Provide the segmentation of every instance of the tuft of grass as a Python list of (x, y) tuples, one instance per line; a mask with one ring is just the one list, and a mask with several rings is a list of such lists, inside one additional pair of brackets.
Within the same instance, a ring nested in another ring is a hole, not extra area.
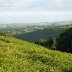
[(58, 51), (52, 50), (47, 49), (43, 47), (32, 43), (28, 43), (28, 42), (13, 38), (13, 37), (4, 36), (0, 36), (0, 72), (72, 72), (72, 54)]

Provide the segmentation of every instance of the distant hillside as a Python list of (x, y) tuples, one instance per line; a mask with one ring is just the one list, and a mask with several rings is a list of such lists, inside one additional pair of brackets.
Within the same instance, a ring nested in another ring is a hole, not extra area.
[(62, 28), (56, 27), (52, 28), (54, 27), (50, 27), (48, 28), (47, 28), (40, 30), (35, 31), (27, 33), (16, 34), (14, 37), (24, 40), (32, 42), (35, 42), (39, 40), (40, 39), (47, 39), (51, 37), (56, 37), (54, 38), (60, 37), (58, 36), (68, 28)]
[(12, 37), (4, 36), (0, 36), (0, 72), (72, 72), (72, 54), (60, 52), (59, 51), (49, 50), (41, 46), (26, 42), (27, 41), (22, 41), (14, 38)]

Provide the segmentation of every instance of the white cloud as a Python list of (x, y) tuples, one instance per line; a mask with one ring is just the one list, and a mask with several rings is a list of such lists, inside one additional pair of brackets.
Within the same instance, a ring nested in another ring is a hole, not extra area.
[(72, 11), (33, 11), (27, 12), (23, 12), (19, 11), (21, 12), (14, 11), (12, 12), (0, 12), (0, 16), (5, 16), (3, 17), (8, 16), (18, 16), (16, 17), (23, 16), (38, 16), (51, 17), (59, 17), (57, 16), (62, 17), (64, 16), (65, 17), (70, 16), (68, 17), (72, 17)]
[(61, 3), (59, 2), (63, 2), (63, 0), (54, 0), (54, 2)]
[(14, 11), (16, 12), (0, 12), (0, 22), (15, 22), (13, 21), (18, 22), (35, 22), (33, 21), (37, 22), (41, 22), (52, 21), (65, 20), (71, 20), (72, 18), (72, 11), (37, 11), (23, 12), (18, 12)]
[(17, 6), (15, 7), (22, 6), (28, 6), (32, 3), (38, 1), (42, 1), (40, 0), (3, 0), (1, 1), (0, 2), (0, 6)]
[(62, 5), (64, 4), (64, 0), (53, 0), (56, 4), (61, 6)]

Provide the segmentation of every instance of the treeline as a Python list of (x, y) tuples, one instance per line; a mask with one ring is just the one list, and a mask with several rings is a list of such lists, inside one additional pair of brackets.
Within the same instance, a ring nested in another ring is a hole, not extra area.
[(72, 53), (72, 28), (69, 29), (65, 31), (65, 32), (61, 34), (57, 40), (57, 49), (63, 51)]

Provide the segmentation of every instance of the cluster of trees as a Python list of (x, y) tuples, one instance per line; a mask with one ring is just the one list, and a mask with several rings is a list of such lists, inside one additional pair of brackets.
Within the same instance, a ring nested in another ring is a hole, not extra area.
[(51, 49), (56, 49), (56, 45), (57, 43), (55, 38), (48, 38), (50, 39), (45, 40), (47, 39), (40, 39), (40, 40), (35, 42), (36, 44), (41, 45), (47, 47)]
[(35, 42), (35, 43), (49, 48), (59, 50), (65, 52), (67, 52), (72, 53), (72, 28), (69, 29), (62, 33), (61, 34), (58, 38), (54, 39), (56, 38), (50, 38), (46, 40), (42, 39), (38, 41)]
[(69, 29), (65, 31), (65, 32), (61, 34), (57, 40), (57, 49), (61, 51), (68, 52), (72, 53), (72, 28)]

